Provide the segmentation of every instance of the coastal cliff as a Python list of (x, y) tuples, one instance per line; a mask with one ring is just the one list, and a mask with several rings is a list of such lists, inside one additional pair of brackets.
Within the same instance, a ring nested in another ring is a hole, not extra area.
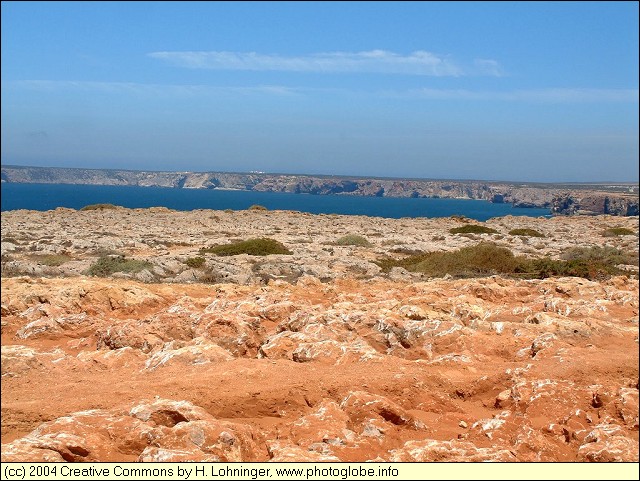
[(623, 216), (637, 216), (639, 213), (638, 200), (638, 196), (619, 194), (614, 195), (595, 192), (579, 193), (581, 192), (574, 192), (572, 193), (564, 193), (554, 196), (552, 203), (551, 211), (555, 214), (574, 215), (586, 215), (605, 214)]
[(228, 189), (267, 192), (305, 193), (319, 195), (335, 194), (359, 196), (474, 199), (498, 203), (509, 203), (516, 207), (530, 207), (549, 208), (553, 214), (578, 215), (582, 214), (639, 215), (638, 184), (548, 184), (493, 182), (487, 181), (459, 180), (385, 179), (372, 178), (251, 173), (205, 172), (174, 172), (38, 167), (3, 166), (1, 170), (1, 182), (107, 185), (128, 185), (132, 186), (204, 189)]

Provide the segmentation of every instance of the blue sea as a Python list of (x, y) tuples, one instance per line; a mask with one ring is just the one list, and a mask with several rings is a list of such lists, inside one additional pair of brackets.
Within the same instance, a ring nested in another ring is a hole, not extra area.
[(314, 213), (378, 216), (387, 218), (420, 217), (434, 218), (461, 215), (480, 221), (499, 216), (514, 215), (538, 217), (551, 215), (549, 209), (533, 208), (514, 208), (509, 204), (494, 204), (486, 201), (453, 199), (370, 197), (335, 195), (320, 195), (242, 191), (123, 186), (74, 185), (62, 184), (35, 184), (1, 183), (1, 211), (24, 209), (44, 211), (62, 207), (78, 209), (90, 204), (109, 203), (129, 208), (139, 208), (162, 206), (177, 210), (211, 209), (218, 210), (230, 209), (243, 210), (255, 204), (263, 205), (271, 210), (290, 210)]

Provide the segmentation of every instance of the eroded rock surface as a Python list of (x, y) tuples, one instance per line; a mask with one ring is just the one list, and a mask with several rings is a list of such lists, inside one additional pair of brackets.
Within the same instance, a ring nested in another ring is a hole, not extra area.
[[(622, 277), (600, 282), (572, 278), (520, 281), (494, 277), (474, 280), (440, 280), (410, 283), (385, 280), (287, 283), (279, 280), (266, 286), (146, 284), (120, 279), (3, 279), (2, 413), (3, 460), (113, 461), (120, 460), (161, 461), (197, 460), (248, 461), (324, 460), (459, 461), (638, 461), (638, 281)], [(33, 311), (46, 310), (44, 318), (57, 329), (29, 330)], [(559, 292), (571, 292), (554, 305)], [(127, 297), (132, 290), (138, 293), (137, 301)]]
[[(372, 261), (390, 249), (450, 250), (482, 240), (442, 233), (460, 222), (454, 219), (402, 219), (397, 221), (281, 212), (177, 213), (163, 209), (138, 210), (119, 209), (103, 212), (60, 210), (46, 213), (2, 212), (3, 237), (12, 236), (11, 261), (34, 267), (33, 253), (61, 253), (74, 258), (49, 277), (33, 275), (2, 277), (2, 461), (500, 461), (546, 462), (551, 461), (638, 461), (638, 281), (635, 273), (595, 281), (571, 277), (519, 281), (496, 276), (474, 279), (427, 279), (399, 268), (385, 275)], [(483, 234), (523, 255), (556, 255), (573, 246), (606, 245), (637, 252), (638, 237), (593, 235), (615, 225), (637, 230), (637, 218), (582, 217), (573, 219), (500, 218), (487, 222), (502, 234)], [(207, 258), (205, 266), (216, 266), (217, 275), (206, 283), (197, 281), (207, 271), (186, 266), (181, 260), (197, 255), (199, 246), (258, 235), (271, 235), (292, 248), (293, 256)], [(102, 248), (125, 249), (128, 256), (152, 260), (153, 283), (126, 277), (98, 278), (81, 274)], [(339, 246), (329, 241), (352, 231), (368, 234), (371, 247)], [(548, 237), (524, 240), (504, 234), (513, 227), (538, 229)]]

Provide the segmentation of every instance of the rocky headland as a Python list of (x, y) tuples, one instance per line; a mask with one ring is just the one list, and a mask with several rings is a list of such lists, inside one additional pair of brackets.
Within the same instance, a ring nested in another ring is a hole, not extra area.
[(590, 215), (601, 214), (625, 216), (635, 216), (639, 214), (639, 189), (637, 183), (617, 184), (549, 184), (451, 180), (391, 179), (251, 173), (197, 172), (174, 172), (38, 167), (3, 166), (0, 173), (2, 182), (107, 185), (119, 185), (203, 189), (227, 189), (269, 192), (303, 193), (318, 195), (335, 194), (365, 196), (449, 198), (484, 200), (496, 203), (509, 203), (516, 207), (532, 207), (549, 208), (553, 214), (572, 215), (583, 214)]
[[(584, 216), (542, 218), (504, 217), (481, 223), (458, 217), (441, 219), (389, 219), (264, 210), (179, 212), (166, 209), (93, 208), (2, 212), (2, 461), (617, 461), (638, 462), (638, 217)], [(480, 276), (434, 275), (401, 263), (404, 259), (430, 252), (453, 253), (482, 244), (549, 266), (573, 258), (566, 254), (617, 259), (613, 275), (591, 269), (581, 277), (547, 274), (536, 277), (490, 273)], [(216, 247), (253, 238), (268, 238), (284, 246), (286, 253), (267, 255), (217, 255)], [(400, 263), (385, 269), (384, 259)], [(477, 233), (463, 231), (473, 225)]]

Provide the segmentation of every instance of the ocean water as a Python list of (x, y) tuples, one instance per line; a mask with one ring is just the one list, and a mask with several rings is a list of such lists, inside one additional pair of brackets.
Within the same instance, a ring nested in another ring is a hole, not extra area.
[(90, 204), (107, 203), (130, 208), (161, 206), (177, 210), (213, 209), (218, 210), (230, 209), (243, 210), (255, 204), (263, 205), (271, 210), (291, 210), (312, 213), (378, 216), (387, 218), (420, 217), (434, 218), (461, 215), (481, 221), (494, 217), (508, 215), (517, 215), (537, 217), (550, 215), (549, 209), (533, 208), (514, 208), (509, 204), (494, 204), (486, 201), (453, 199), (370, 197), (335, 195), (319, 195), (221, 190), (187, 189), (152, 187), (44, 184), (1, 183), (1, 211), (24, 209), (44, 211), (62, 207), (78, 209)]

